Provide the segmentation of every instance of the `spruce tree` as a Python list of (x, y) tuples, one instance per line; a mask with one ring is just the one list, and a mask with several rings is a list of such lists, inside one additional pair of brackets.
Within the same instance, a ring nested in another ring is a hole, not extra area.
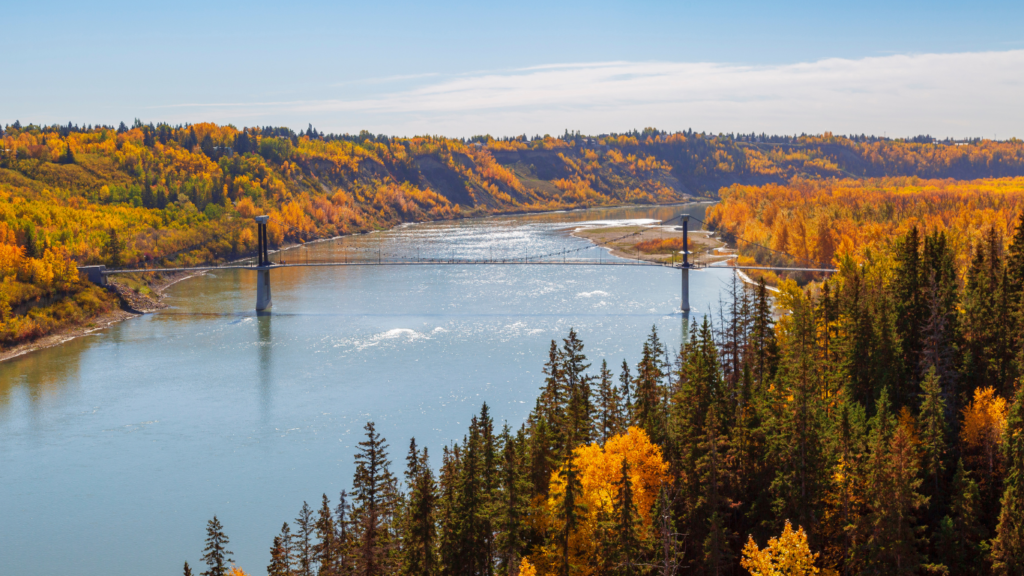
[(366, 424), (366, 440), (359, 442), (359, 451), (355, 457), (356, 467), (353, 483), (354, 508), (353, 512), (356, 535), (356, 553), (355, 562), (359, 576), (381, 576), (389, 572), (393, 545), (391, 532), (396, 503), (396, 481), (389, 468), (391, 463), (388, 459), (386, 440), (377, 433), (373, 421)]
[(992, 544), (993, 571), (997, 574), (1019, 576), (1024, 574), (1024, 380), (1018, 383), (1014, 400), (1009, 412), (1004, 431), (1003, 454), (1007, 469), (1005, 484), (995, 538)]
[(623, 358), (619, 380), (620, 383), (619, 392), (623, 405), (623, 429), (636, 425), (634, 401), (634, 394), (632, 388), (632, 376), (627, 361)]
[(437, 499), (435, 478), (429, 464), (428, 452), (426, 448), (418, 453), (414, 439), (411, 443), (407, 463), (406, 481), (409, 493), (407, 510), (405, 518), (405, 534), (403, 538), (403, 562), (402, 573), (408, 576), (434, 576), (438, 569), (436, 555), (436, 513)]
[(212, 519), (208, 522), (206, 544), (202, 559), (208, 565), (208, 570), (202, 573), (202, 576), (227, 576), (228, 564), (234, 560), (230, 557), (233, 553), (226, 548), (229, 543), (229, 538), (224, 532), (223, 527), (215, 514)]
[[(924, 322), (926, 306), (923, 296), (920, 268), (920, 240), (918, 228), (914, 226), (896, 242), (895, 253), (896, 268), (894, 274), (892, 289), (895, 297), (896, 307), (896, 331), (900, 338), (904, 366), (913, 367), (916, 377), (916, 369), (920, 362), (921, 346), (921, 327)], [(910, 388), (914, 380), (910, 380), (902, 389), (895, 391), (897, 407), (911, 405), (917, 390)]]
[(582, 485), (579, 478), (579, 472), (570, 454), (567, 454), (565, 462), (559, 472), (559, 476), (565, 483), (563, 494), (556, 507), (556, 517), (560, 525), (558, 531), (558, 545), (561, 551), (561, 562), (559, 566), (559, 575), (564, 576), (569, 576), (571, 567), (569, 558), (571, 539), (577, 528), (581, 515), (586, 512), (586, 505), (581, 501), (582, 495)]
[(184, 562), (183, 576), (193, 576), (193, 573), (187, 561)]
[(946, 433), (945, 406), (936, 372), (933, 366), (926, 374), (921, 383), (921, 405), (918, 417), (918, 430), (921, 444), (923, 473), (927, 481), (926, 492), (931, 498), (933, 510), (937, 507), (940, 496), (940, 483), (944, 473), (944, 461), (946, 449)]
[(597, 393), (598, 399), (598, 410), (595, 435), (596, 440), (603, 444), (611, 437), (624, 431), (622, 423), (621, 402), (618, 389), (612, 382), (612, 374), (607, 365), (607, 360), (602, 360)]
[(630, 475), (630, 466), (627, 459), (623, 458), (619, 479), (615, 486), (616, 492), (613, 508), (613, 541), (614, 573), (621, 576), (633, 576), (641, 572), (637, 565), (640, 559), (641, 545), (641, 523), (634, 499), (633, 487)]
[(339, 550), (333, 512), (330, 506), (328, 497), (324, 493), (322, 499), (322, 505), (319, 511), (319, 515), (314, 524), (315, 533), (318, 541), (313, 547), (313, 554), (315, 561), (318, 565), (318, 576), (339, 576), (338, 566)]
[(314, 576), (314, 567), (315, 557), (313, 540), (315, 529), (315, 522), (313, 518), (313, 512), (308, 503), (304, 501), (298, 516), (295, 520), (296, 530), (294, 537), (294, 551), (295, 572), (297, 576)]
[(935, 548), (937, 555), (951, 576), (965, 576), (985, 573), (985, 555), (983, 549), (988, 532), (980, 521), (980, 494), (977, 483), (969, 477), (960, 459), (953, 479), (952, 492), (953, 497), (949, 514), (939, 522), (935, 538)]
[(497, 508), (497, 517), (498, 535), (496, 544), (498, 562), (507, 576), (514, 576), (519, 567), (521, 555), (525, 547), (527, 532), (526, 520), (529, 509), (530, 485), (525, 473), (527, 456), (525, 449), (527, 442), (525, 426), (514, 437), (506, 423), (501, 434), (501, 456), (498, 467), (500, 499)]
[(279, 535), (274, 537), (270, 552), (271, 554), (271, 561), (267, 568), (267, 572), (268, 576), (292, 576), (290, 563), (289, 552), (283, 536)]
[(339, 501), (335, 511), (336, 540), (338, 544), (338, 573), (342, 576), (347, 576), (353, 573), (354, 569), (351, 552), (352, 538), (350, 527), (351, 522), (350, 515), (349, 495), (346, 491), (342, 490), (339, 496)]
[(590, 365), (586, 363), (586, 357), (583, 353), (584, 346), (574, 329), (570, 328), (568, 337), (564, 339), (560, 356), (562, 360), (562, 373), (567, 393), (567, 415), (563, 436), (565, 443), (559, 451), (570, 450), (580, 445), (589, 443), (591, 439), (591, 417), (592, 409), (590, 397), (590, 380), (584, 373)]

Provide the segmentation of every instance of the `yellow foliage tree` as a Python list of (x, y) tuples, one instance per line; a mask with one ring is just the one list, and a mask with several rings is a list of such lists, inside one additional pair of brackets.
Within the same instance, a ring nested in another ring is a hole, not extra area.
[(783, 531), (780, 537), (769, 539), (768, 545), (761, 550), (750, 536), (742, 551), (741, 566), (750, 572), (751, 576), (806, 576), (819, 574), (820, 569), (813, 565), (819, 554), (811, 552), (807, 542), (807, 536), (803, 528), (798, 526), (797, 530), (793, 530), (791, 523), (787, 520)]
[(992, 386), (975, 390), (973, 401), (963, 410), (963, 424), (961, 430), (961, 440), (965, 447), (967, 458), (976, 468), (984, 471), (990, 480), (995, 472), (1007, 416), (1007, 404), (1005, 399), (996, 394)]
[[(668, 465), (663, 458), (661, 448), (652, 442), (641, 428), (630, 427), (626, 433), (609, 438), (603, 447), (596, 443), (576, 448), (573, 452), (573, 462), (578, 470), (586, 512), (570, 542), (570, 564), (576, 568), (574, 574), (584, 576), (595, 575), (609, 552), (601, 549), (599, 533), (602, 523), (610, 519), (613, 511), (618, 482), (621, 476), (623, 459), (628, 461), (634, 500), (641, 520), (641, 531), (646, 538), (652, 528), (652, 509), (662, 485), (668, 481)], [(565, 492), (565, 479), (556, 472), (552, 475), (546, 508), (552, 517)], [(542, 568), (555, 566), (558, 553), (555, 546), (544, 547), (534, 559)], [(557, 522), (552, 520), (551, 525), (557, 530)]]

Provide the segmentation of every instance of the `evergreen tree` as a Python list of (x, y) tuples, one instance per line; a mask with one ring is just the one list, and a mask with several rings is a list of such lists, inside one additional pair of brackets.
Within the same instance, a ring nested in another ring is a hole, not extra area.
[(126, 247), (126, 242), (120, 238), (118, 231), (114, 228), (108, 228), (108, 237), (104, 249), (106, 253), (107, 261), (112, 268), (119, 268), (124, 265), (124, 258), (123, 254)]
[(187, 561), (185, 561), (184, 566), (183, 576), (193, 576), (193, 573)]
[(436, 546), (436, 485), (433, 473), (429, 465), (428, 451), (425, 447), (419, 454), (413, 438), (411, 443), (407, 463), (406, 480), (409, 492), (409, 498), (406, 516), (405, 535), (403, 539), (403, 574), (410, 576), (434, 576), (438, 569), (435, 550)]
[(233, 148), (234, 152), (240, 155), (246, 154), (252, 151), (252, 146), (249, 138), (247, 132), (243, 130), (238, 136), (236, 136)]
[(353, 482), (353, 496), (355, 505), (353, 510), (356, 546), (355, 562), (359, 576), (381, 576), (390, 572), (393, 547), (391, 532), (396, 504), (396, 481), (390, 470), (386, 441), (376, 432), (374, 422), (366, 424), (366, 440), (359, 442), (359, 451), (355, 457), (356, 470)]
[(923, 459), (922, 463), (924, 477), (927, 481), (925, 491), (930, 496), (933, 510), (937, 509), (940, 496), (940, 482), (944, 473), (944, 462), (946, 447), (945, 407), (936, 371), (933, 366), (926, 374), (921, 383), (921, 405), (918, 417), (918, 427)]
[(1004, 431), (1003, 454), (1007, 467), (1005, 482), (995, 539), (992, 544), (993, 571), (997, 574), (1019, 576), (1024, 574), (1024, 381), (1018, 383), (1013, 403), (1010, 409)]
[(271, 561), (267, 568), (268, 576), (292, 576), (291, 564), (290, 535), (287, 523), (285, 523), (281, 535), (275, 536), (271, 548)]
[(59, 161), (62, 164), (72, 164), (76, 163), (76, 159), (69, 142), (67, 143)]
[(234, 560), (230, 557), (233, 553), (226, 548), (229, 543), (229, 537), (223, 532), (223, 527), (215, 514), (212, 519), (208, 522), (206, 544), (202, 559), (208, 565), (208, 570), (202, 573), (202, 576), (226, 576), (228, 571), (228, 564)]
[(590, 365), (586, 363), (586, 357), (583, 353), (584, 344), (579, 339), (574, 329), (570, 328), (568, 337), (563, 340), (563, 347), (560, 356), (562, 360), (562, 373), (567, 391), (567, 419), (563, 435), (565, 442), (561, 449), (571, 449), (590, 442), (591, 438), (591, 418), (592, 408), (590, 398), (590, 380), (584, 373)]
[(318, 576), (339, 576), (339, 547), (333, 513), (327, 496), (323, 493), (322, 500), (322, 505), (314, 525), (315, 534), (318, 541), (313, 547), (313, 556), (318, 566)]
[[(665, 354), (655, 327), (652, 327), (651, 334), (643, 346), (643, 351), (641, 360), (637, 367), (637, 374), (634, 382), (635, 388), (635, 403), (634, 407), (636, 424), (645, 430), (653, 442), (661, 444), (665, 441), (666, 435), (665, 408), (663, 402), (665, 395), (662, 383), (664, 375), (661, 357)], [(709, 325), (705, 317), (705, 323), (710, 331)]]
[[(896, 331), (900, 340), (904, 366), (914, 367), (914, 375), (916, 378), (916, 368), (920, 364), (921, 346), (921, 330), (926, 314), (926, 305), (923, 295), (920, 268), (920, 239), (917, 226), (913, 226), (907, 233), (896, 242), (895, 253), (896, 264), (892, 287), (896, 304)], [(907, 384), (895, 393), (897, 407), (911, 405), (917, 390), (911, 388), (917, 378), (907, 379)]]
[(630, 372), (630, 368), (626, 360), (624, 359), (621, 366), (621, 370), (619, 378), (620, 385), (619, 392), (623, 405), (623, 429), (637, 424), (635, 418), (634, 395), (633, 391), (631, 387), (632, 381), (632, 376)]
[(634, 498), (632, 482), (630, 475), (630, 466), (627, 459), (623, 458), (620, 477), (616, 485), (616, 493), (613, 510), (613, 531), (614, 537), (613, 544), (615, 567), (614, 573), (621, 576), (634, 576), (640, 572), (638, 565), (641, 551), (641, 522)]
[(980, 512), (980, 494), (977, 483), (969, 477), (961, 459), (958, 464), (952, 487), (953, 498), (949, 515), (945, 516), (938, 525), (935, 550), (951, 576), (965, 576), (985, 573), (985, 557), (984, 548), (987, 531), (979, 520)]
[[(922, 481), (919, 474), (918, 461), (910, 430), (903, 424), (897, 425), (891, 435), (885, 431), (892, 425), (879, 420), (874, 436), (871, 473), (868, 483), (870, 515), (869, 519), (871, 531), (866, 541), (868, 571), (898, 575), (916, 573), (920, 567), (922, 560), (919, 549), (918, 532), (916, 525), (916, 511), (926, 504), (928, 499), (917, 492)], [(890, 438), (888, 442), (883, 442), (886, 435)]]
[(576, 530), (582, 514), (586, 512), (586, 505), (582, 501), (582, 487), (579, 477), (579, 472), (570, 454), (567, 453), (565, 463), (559, 471), (559, 476), (565, 483), (563, 496), (558, 502), (556, 510), (556, 517), (560, 525), (558, 532), (558, 545), (561, 550), (561, 562), (559, 568), (559, 575), (564, 576), (569, 576), (571, 568), (569, 559), (571, 539)]
[(209, 134), (206, 134), (202, 140), (200, 144), (200, 149), (207, 157), (212, 159), (214, 156), (214, 145), (212, 140)]
[(596, 440), (602, 444), (606, 442), (608, 438), (624, 432), (621, 402), (618, 389), (612, 382), (612, 373), (608, 368), (606, 359), (602, 361), (597, 393), (598, 401), (598, 410), (596, 422)]
[(751, 324), (750, 344), (753, 349), (751, 353), (753, 357), (752, 367), (755, 384), (759, 392), (766, 387), (774, 376), (777, 362), (777, 342), (775, 336), (772, 305), (768, 295), (768, 289), (762, 277), (758, 282), (753, 311), (753, 318)]
[(315, 529), (315, 522), (313, 518), (313, 512), (305, 500), (298, 516), (295, 520), (297, 530), (294, 539), (295, 544), (293, 548), (295, 567), (294, 573), (298, 576), (314, 576), (315, 553), (313, 540)]
[(498, 468), (500, 499), (497, 508), (498, 537), (497, 542), (497, 557), (504, 573), (508, 576), (515, 576), (520, 563), (520, 557), (526, 546), (527, 529), (526, 520), (529, 510), (530, 483), (524, 473), (526, 469), (526, 430), (522, 427), (516, 437), (512, 435), (506, 423), (501, 434), (501, 457)]
[(347, 491), (341, 490), (339, 497), (339, 501), (335, 511), (336, 540), (338, 544), (338, 574), (341, 576), (347, 576), (354, 572), (353, 560), (351, 554), (352, 536), (350, 528), (350, 506), (348, 502), (349, 497)]

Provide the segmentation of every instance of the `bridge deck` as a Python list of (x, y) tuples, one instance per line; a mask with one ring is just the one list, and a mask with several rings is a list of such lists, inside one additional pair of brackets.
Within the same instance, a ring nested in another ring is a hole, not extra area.
[[(514, 265), (582, 266), (659, 267), (680, 269), (681, 265), (639, 261), (521, 261), (483, 260), (443, 260), (441, 261), (366, 261), (329, 263), (321, 262), (303, 262), (276, 264), (262, 268), (251, 265), (233, 265), (168, 268), (148, 268), (113, 270), (103, 270), (104, 275), (138, 273), (209, 271), (237, 269), (245, 270), (270, 269), (298, 267), (337, 267), (360, 266), (415, 266)], [(820, 268), (794, 268), (763, 266), (719, 265), (695, 264), (690, 266), (691, 271), (710, 268), (749, 270), (793, 271), (835, 273), (836, 269)]]

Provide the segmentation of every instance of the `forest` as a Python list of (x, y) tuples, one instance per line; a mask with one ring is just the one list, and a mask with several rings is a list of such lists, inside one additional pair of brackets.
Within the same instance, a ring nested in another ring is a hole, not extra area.
[[(271, 246), (386, 228), (405, 222), (584, 207), (678, 202), (697, 196), (715, 197), (727, 186), (735, 204), (743, 191), (833, 186), (835, 182), (869, 182), (889, 178), (960, 179), (955, 192), (967, 198), (986, 186), (1004, 189), (1005, 203), (986, 207), (1008, 218), (1024, 171), (1024, 142), (979, 140), (955, 142), (922, 137), (907, 139), (822, 135), (779, 136), (661, 131), (653, 128), (621, 134), (587, 136), (566, 131), (562, 136), (445, 138), (440, 136), (397, 137), (369, 134), (324, 134), (311, 127), (297, 133), (285, 127), (238, 127), (204, 123), (172, 126), (135, 121), (131, 126), (7, 125), (0, 132), (0, 346), (6, 347), (88, 319), (116, 305), (115, 298), (78, 280), (73, 267), (100, 263), (112, 268), (192, 265), (224, 262), (253, 255), (256, 243), (251, 216), (269, 213)], [(795, 229), (781, 244), (809, 236)], [(907, 194), (880, 183), (882, 194)], [(821, 225), (816, 215), (806, 216), (807, 225)], [(924, 211), (932, 198), (917, 203)], [(145, 280), (133, 287), (146, 292)]]
[[(866, 251), (861, 259), (842, 254), (836, 275), (801, 286), (786, 280), (772, 297), (763, 281), (753, 287), (735, 282), (714, 317), (694, 319), (679, 350), (670, 350), (653, 327), (636, 366), (589, 362), (581, 335), (571, 329), (560, 344), (552, 340), (534, 409), (518, 429), (495, 422), (485, 403), (461, 440), (442, 447), (438, 468), (414, 439), (397, 455), (369, 422), (357, 452), (351, 490), (302, 506), (270, 541), (267, 571), (271, 576), (467, 575), (478, 576), (921, 574), (1022, 574), (1024, 567), (1024, 218), (1018, 216), (1006, 242), (998, 227), (988, 227), (968, 248), (971, 257), (962, 265), (948, 230), (912, 226), (896, 238), (890, 251)], [(207, 575), (245, 574), (231, 563), (227, 528), (215, 517), (209, 522), (203, 558)], [(404, 451), (404, 465), (392, 461)]]

